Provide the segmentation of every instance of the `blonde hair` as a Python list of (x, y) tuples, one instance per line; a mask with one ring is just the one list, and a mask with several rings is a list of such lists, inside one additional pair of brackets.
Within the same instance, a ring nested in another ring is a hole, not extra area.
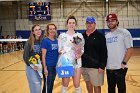
[[(29, 43), (31, 46), (31, 51), (34, 50), (34, 43), (36, 39), (34, 33), (33, 35), (34, 29), (37, 25), (38, 26), (41, 27), (37, 24), (35, 25), (33, 25), (30, 33), (29, 39)], [(42, 37), (40, 37), (39, 41), (40, 40), (41, 43)]]
[[(52, 25), (54, 26), (56, 30), (58, 29), (57, 28), (55, 24), (51, 23), (49, 23), (48, 25), (47, 23), (46, 30), (44, 36), (44, 37), (48, 37), (49, 35), (49, 26)], [(57, 37), (57, 31), (56, 33), (56, 34), (54, 38), (56, 39)]]

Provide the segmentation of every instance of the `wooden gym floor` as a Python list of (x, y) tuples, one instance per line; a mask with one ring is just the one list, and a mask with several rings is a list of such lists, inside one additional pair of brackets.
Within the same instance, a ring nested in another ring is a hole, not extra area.
[[(0, 55), (0, 93), (29, 93), (29, 90), (27, 81), (25, 73), (25, 65), (22, 58), (22, 51), (15, 51), (17, 52), (13, 52), (6, 54), (4, 54)], [(126, 78), (127, 89), (127, 93), (140, 93), (140, 48), (135, 48), (134, 51), (133, 55), (130, 60), (129, 63), (129, 67)], [(57, 77), (55, 81), (55, 83), (53, 93), (60, 93), (61, 87), (61, 79), (60, 79)], [(82, 77), (81, 78), (80, 83), (82, 90), (83, 93), (87, 93), (85, 83)], [(104, 86), (102, 86), (102, 93), (107, 93), (107, 85), (106, 76), (105, 74), (105, 79)], [(74, 93), (74, 88), (71, 79), (69, 86), (68, 91), (67, 93)]]

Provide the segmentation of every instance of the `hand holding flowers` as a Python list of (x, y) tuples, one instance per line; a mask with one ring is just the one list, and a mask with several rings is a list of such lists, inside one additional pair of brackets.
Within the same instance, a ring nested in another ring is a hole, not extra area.
[(35, 55), (30, 57), (29, 60), (30, 65), (35, 71), (36, 69), (41, 78), (43, 77), (42, 72), (42, 66), (40, 58), (40, 55), (36, 53)]

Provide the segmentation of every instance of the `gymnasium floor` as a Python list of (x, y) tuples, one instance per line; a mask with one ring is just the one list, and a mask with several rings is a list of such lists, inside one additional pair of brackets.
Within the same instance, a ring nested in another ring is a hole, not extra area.
[[(27, 82), (25, 74), (25, 65), (22, 58), (22, 51), (15, 51), (17, 52), (13, 52), (6, 54), (4, 54), (0, 55), (0, 93), (29, 93), (28, 83)], [(140, 48), (135, 48), (134, 51), (133, 55), (130, 60), (129, 63), (129, 67), (128, 72), (126, 77), (127, 89), (127, 93), (140, 93)], [(61, 79), (60, 79), (57, 77), (55, 81), (54, 89), (53, 93), (60, 93), (61, 87)], [(83, 79), (81, 76), (81, 85), (82, 91), (83, 93), (87, 93), (85, 84)], [(71, 79), (69, 86), (68, 91), (67, 93), (74, 93), (74, 88)], [(102, 93), (107, 93), (107, 88), (106, 75), (105, 77), (105, 83), (103, 87), (102, 85)]]

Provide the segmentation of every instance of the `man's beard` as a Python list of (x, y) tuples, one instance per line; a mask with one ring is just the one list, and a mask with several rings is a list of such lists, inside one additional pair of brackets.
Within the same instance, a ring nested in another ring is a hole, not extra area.
[(112, 25), (110, 26), (108, 25), (109, 30), (110, 29), (113, 29), (117, 27), (117, 25), (113, 25), (112, 27)]

